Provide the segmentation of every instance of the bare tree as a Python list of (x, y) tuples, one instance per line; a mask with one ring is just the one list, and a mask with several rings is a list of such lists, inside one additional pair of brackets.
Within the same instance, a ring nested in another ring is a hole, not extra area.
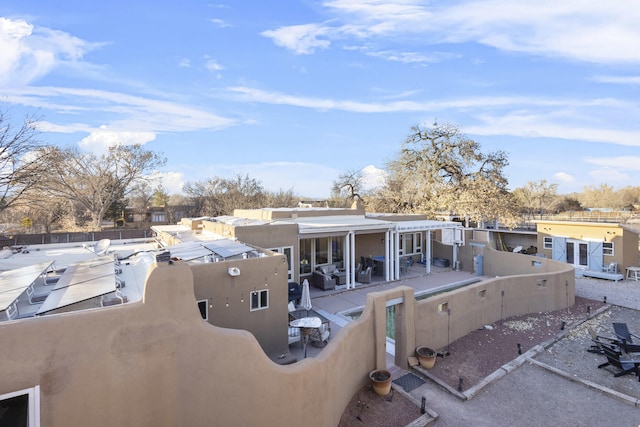
[(343, 173), (335, 180), (333, 182), (331, 193), (332, 204), (336, 205), (345, 206), (345, 207), (351, 205), (354, 201), (358, 200), (362, 201), (364, 193), (363, 186), (364, 177), (361, 170), (350, 170)]
[(42, 188), (54, 196), (67, 198), (75, 205), (80, 206), (89, 216), (91, 229), (99, 229), (106, 210), (117, 198), (127, 196), (135, 183), (146, 179), (145, 174), (153, 171), (164, 164), (166, 160), (153, 152), (142, 149), (140, 144), (130, 146), (118, 145), (109, 148), (108, 152), (99, 156), (94, 154), (81, 152), (76, 149), (62, 149), (50, 147), (43, 150), (48, 160), (48, 166), (47, 171), (41, 184)]
[(508, 164), (506, 153), (498, 151), (485, 154), (478, 143), (464, 135), (456, 125), (435, 123), (430, 127), (415, 126), (406, 140), (397, 156), (387, 163), (388, 178), (386, 185), (379, 193), (379, 198), (385, 201), (386, 208), (393, 212), (407, 212), (433, 214), (441, 212), (449, 213), (480, 222), (498, 219), (510, 226), (516, 226), (518, 219), (514, 201), (507, 187), (508, 183), (503, 170)]
[(515, 197), (530, 219), (535, 218), (536, 213), (541, 217), (554, 209), (559, 202), (559, 198), (557, 192), (558, 185), (553, 183), (549, 183), (545, 180), (541, 180), (536, 182), (530, 181), (525, 184), (525, 186), (517, 188), (513, 192)]
[(31, 116), (25, 117), (21, 124), (15, 128), (5, 109), (0, 106), (0, 209), (6, 209), (17, 201), (22, 194), (37, 183), (45, 167), (45, 159), (39, 150), (40, 144), (38, 137), (37, 120)]
[(204, 181), (186, 184), (183, 189), (185, 193), (191, 200), (196, 209), (197, 215), (210, 216), (231, 215), (234, 209), (239, 208), (250, 209), (263, 207), (266, 200), (267, 200), (265, 192), (260, 182), (247, 176), (238, 175), (230, 179), (217, 177)]

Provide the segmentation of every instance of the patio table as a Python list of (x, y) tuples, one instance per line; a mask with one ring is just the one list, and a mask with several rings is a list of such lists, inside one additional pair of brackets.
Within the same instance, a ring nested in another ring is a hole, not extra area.
[(322, 320), (318, 317), (303, 317), (291, 321), (290, 324), (291, 327), (299, 328), (300, 330), (302, 340), (304, 349), (304, 356), (306, 359), (307, 353), (306, 349), (309, 337), (313, 329), (318, 329), (322, 324)]

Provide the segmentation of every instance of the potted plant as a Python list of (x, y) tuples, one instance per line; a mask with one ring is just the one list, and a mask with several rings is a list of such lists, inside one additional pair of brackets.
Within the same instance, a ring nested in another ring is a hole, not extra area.
[(385, 396), (389, 394), (391, 390), (391, 375), (389, 371), (381, 369), (377, 369), (370, 372), (369, 377), (373, 388), (376, 394), (383, 396)]
[(437, 355), (436, 351), (430, 348), (424, 346), (416, 347), (416, 354), (419, 362), (422, 368), (429, 369), (433, 367), (435, 363)]

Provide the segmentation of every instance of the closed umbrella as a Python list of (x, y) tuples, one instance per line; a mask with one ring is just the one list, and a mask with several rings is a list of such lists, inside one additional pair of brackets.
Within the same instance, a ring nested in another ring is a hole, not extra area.
[(310, 295), (309, 283), (307, 279), (306, 278), (303, 282), (302, 288), (301, 303), (301, 307), (305, 309), (307, 311), (307, 315), (308, 315), (308, 311), (311, 310), (312, 306)]

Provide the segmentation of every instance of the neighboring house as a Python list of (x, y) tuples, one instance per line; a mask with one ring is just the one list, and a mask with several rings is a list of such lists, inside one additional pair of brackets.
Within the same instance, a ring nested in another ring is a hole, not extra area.
[(538, 251), (546, 257), (573, 265), (577, 269), (595, 271), (601, 271), (613, 263), (617, 264), (617, 273), (624, 273), (626, 268), (639, 265), (639, 237), (638, 232), (622, 225), (611, 223), (578, 222), (564, 221), (537, 221), (538, 244)]

